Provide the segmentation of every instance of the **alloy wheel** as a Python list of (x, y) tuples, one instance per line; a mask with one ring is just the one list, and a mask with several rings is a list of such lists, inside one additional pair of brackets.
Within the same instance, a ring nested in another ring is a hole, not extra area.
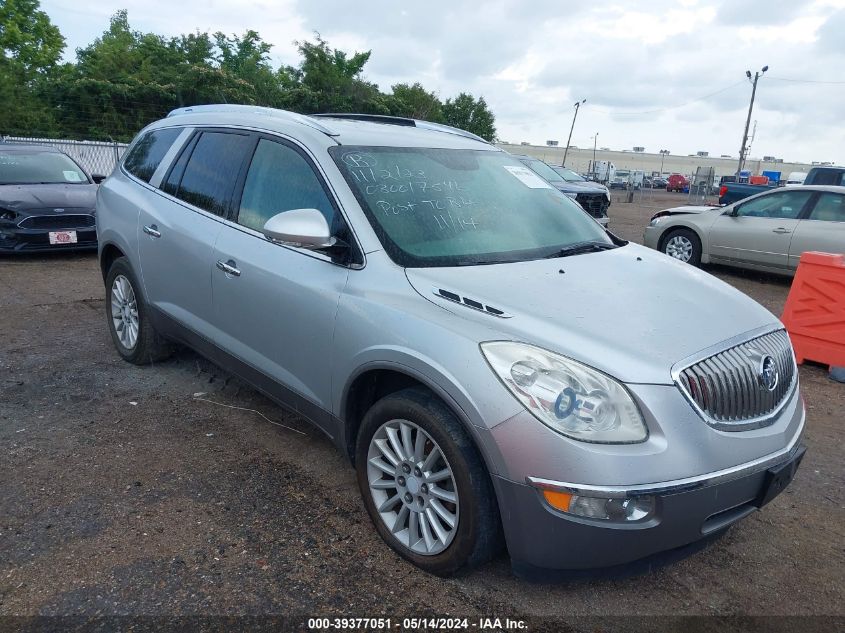
[(137, 302), (133, 287), (128, 279), (123, 275), (117, 275), (113, 282), (111, 292), (111, 316), (115, 331), (122, 346), (128, 350), (133, 349), (137, 343), (139, 331), (139, 318)]
[(367, 475), (371, 497), (382, 521), (399, 543), (416, 554), (429, 556), (439, 554), (450, 545), (456, 534), (460, 517), (460, 506), (454, 473), (439, 445), (419, 425), (407, 420), (391, 420), (380, 426), (371, 439), (368, 452)]
[(665, 248), (665, 253), (674, 258), (684, 262), (689, 262), (691, 258), (693, 250), (693, 245), (690, 239), (683, 235), (677, 235), (670, 238), (667, 242)]

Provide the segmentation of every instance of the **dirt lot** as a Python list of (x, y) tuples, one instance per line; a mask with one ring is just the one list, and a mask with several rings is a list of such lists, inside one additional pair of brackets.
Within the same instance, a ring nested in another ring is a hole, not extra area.
[[(0, 615), (65, 614), (90, 615), (261, 614), (374, 616), (471, 615), (519, 618), (595, 615), (845, 615), (845, 502), (843, 460), (845, 385), (830, 382), (825, 369), (806, 365), (799, 370), (808, 411), (806, 438), (808, 453), (793, 485), (770, 505), (733, 528), (724, 538), (678, 563), (635, 577), (539, 585), (513, 578), (506, 555), (463, 578), (444, 580), (426, 575), (398, 558), (378, 538), (360, 502), (353, 472), (319, 433), (186, 349), (156, 367), (136, 367), (121, 361), (113, 350), (105, 324), (102, 283), (94, 254), (0, 258)], [(789, 287), (789, 280), (712, 268), (712, 272), (780, 315)], [(637, 242), (652, 211), (682, 202), (680, 195), (660, 193), (636, 205), (616, 201), (611, 208), (612, 229)], [(302, 431), (303, 435), (273, 424), (255, 413), (194, 399), (195, 393), (221, 404), (258, 410), (268, 419)], [(595, 621), (575, 619), (568, 625), (593, 631)], [(562, 626), (534, 618), (534, 629)]]

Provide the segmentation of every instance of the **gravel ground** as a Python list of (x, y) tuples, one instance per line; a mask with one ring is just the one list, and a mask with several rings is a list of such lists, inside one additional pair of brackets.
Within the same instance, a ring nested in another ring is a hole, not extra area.
[[(829, 381), (825, 368), (805, 364), (799, 371), (808, 412), (806, 438), (808, 453), (792, 486), (772, 503), (731, 529), (725, 537), (683, 560), (640, 576), (537, 585), (513, 578), (506, 555), (462, 578), (445, 580), (429, 576), (401, 560), (379, 540), (360, 501), (353, 471), (320, 433), (187, 349), (155, 367), (136, 367), (121, 361), (113, 350), (104, 319), (104, 293), (94, 254), (0, 258), (0, 615), (112, 615), (265, 614), (410, 617), (427, 614), (529, 618), (533, 630), (562, 628), (538, 617), (670, 615), (773, 616), (839, 615), (838, 620), (815, 620), (824, 628), (845, 617), (845, 502), (842, 449), (845, 386)], [(653, 211), (682, 202), (681, 195), (658, 192), (630, 205), (617, 200), (611, 208), (611, 229), (636, 242)], [(711, 271), (780, 315), (789, 289), (789, 280), (713, 267)], [(567, 626), (594, 631), (596, 621), (574, 619)]]

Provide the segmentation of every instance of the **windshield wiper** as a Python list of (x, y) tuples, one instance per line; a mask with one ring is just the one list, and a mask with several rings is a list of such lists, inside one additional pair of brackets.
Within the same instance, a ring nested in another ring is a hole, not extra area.
[(586, 241), (572, 244), (562, 248), (546, 256), (547, 259), (554, 258), (564, 257), (592, 252), (596, 252), (618, 248), (618, 245), (599, 241)]

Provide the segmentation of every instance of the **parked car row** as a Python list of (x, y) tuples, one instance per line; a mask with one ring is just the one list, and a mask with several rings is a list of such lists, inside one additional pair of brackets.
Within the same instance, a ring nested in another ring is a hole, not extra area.
[(504, 539), (515, 570), (603, 568), (647, 557), (716, 535), (770, 501), (789, 484), (803, 456), (804, 412), (790, 340), (774, 315), (725, 283), (653, 250), (616, 238), (574, 203), (580, 194), (605, 194), (527, 157), (515, 157), (464, 131), (420, 121), (363, 115), (304, 116), (256, 107), (221, 105), (179, 109), (141, 131), (121, 164), (99, 189), (97, 204), (99, 255), (107, 297), (105, 318), (117, 352), (127, 361), (145, 366), (166, 356), (173, 341), (189, 345), (315, 424), (352, 461), (365, 506), (379, 535), (400, 555), (429, 572), (446, 575), (478, 565), (492, 557)]
[[(802, 177), (797, 173), (790, 174), (790, 180), (787, 181), (786, 185), (824, 185), (845, 186), (845, 167), (822, 166), (813, 168)], [(762, 184), (736, 183), (732, 180), (722, 182), (719, 192), (719, 204), (728, 205), (748, 197), (778, 186), (779, 182), (770, 182)]]
[(515, 155), (519, 160), (534, 172), (568, 197), (574, 200), (591, 216), (603, 226), (607, 226), (609, 221), (608, 210), (611, 203), (611, 197), (607, 187), (595, 182), (588, 181), (573, 171), (562, 167), (553, 167), (538, 159), (524, 155)]
[(96, 247), (95, 206), (97, 186), (105, 177), (89, 174), (68, 155), (50, 146), (1, 143), (0, 148), (0, 252), (29, 252), (51, 250), (91, 249)]

